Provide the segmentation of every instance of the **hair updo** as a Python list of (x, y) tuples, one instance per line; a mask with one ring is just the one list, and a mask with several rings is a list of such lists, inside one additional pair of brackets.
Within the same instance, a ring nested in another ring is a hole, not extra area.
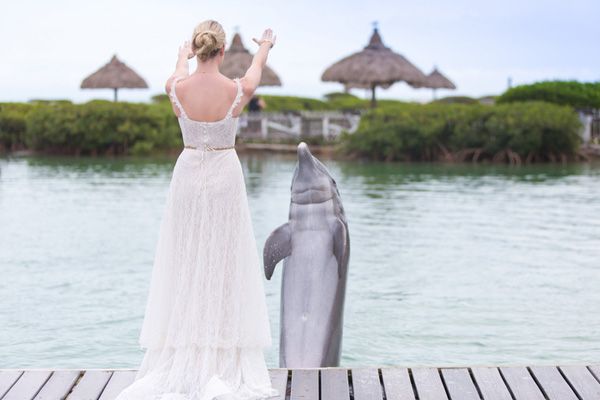
[(194, 30), (191, 43), (192, 43), (192, 50), (197, 57), (202, 61), (205, 61), (217, 55), (225, 43), (225, 32), (222, 27), (217, 21), (211, 20), (207, 20), (200, 23)]

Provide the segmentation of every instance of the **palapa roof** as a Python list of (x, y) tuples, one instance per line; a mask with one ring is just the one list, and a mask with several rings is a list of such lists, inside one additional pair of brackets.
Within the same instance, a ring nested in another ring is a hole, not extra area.
[(122, 62), (114, 55), (109, 62), (92, 74), (83, 80), (81, 84), (81, 88), (111, 88), (115, 89), (122, 88), (148, 88), (148, 86), (144, 79), (129, 67)]
[(342, 83), (348, 88), (369, 88), (374, 85), (386, 88), (399, 81), (405, 81), (409, 83), (421, 82), (425, 77), (422, 71), (401, 55), (394, 52), (383, 44), (381, 37), (375, 26), (373, 33), (367, 46), (362, 50), (346, 57), (326, 69), (322, 75), (322, 81), (333, 81)]
[(411, 86), (418, 88), (445, 89), (457, 89), (453, 82), (446, 77), (435, 67), (432, 72), (427, 76), (423, 82), (416, 83)]
[[(239, 33), (235, 33), (230, 46), (228, 50), (226, 50), (224, 59), (220, 67), (220, 72), (230, 78), (243, 77), (250, 66), (252, 62), (253, 56), (244, 46), (241, 37)], [(280, 79), (276, 73), (269, 67), (265, 66), (262, 72), (260, 86), (281, 86), (282, 84)]]

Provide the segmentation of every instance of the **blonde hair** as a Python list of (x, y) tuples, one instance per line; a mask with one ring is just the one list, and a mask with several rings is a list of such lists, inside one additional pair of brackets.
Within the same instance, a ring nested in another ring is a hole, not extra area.
[(205, 61), (217, 55), (219, 51), (225, 44), (225, 32), (220, 23), (214, 20), (205, 20), (195, 27), (193, 34), (191, 43), (193, 52), (201, 61)]

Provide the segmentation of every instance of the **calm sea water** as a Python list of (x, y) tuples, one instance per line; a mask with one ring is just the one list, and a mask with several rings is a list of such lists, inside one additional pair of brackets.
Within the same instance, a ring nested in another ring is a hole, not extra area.
[[(347, 213), (352, 244), (346, 302), (342, 365), (346, 366), (499, 364), (600, 362), (600, 167), (591, 165), (545, 166), (528, 167), (365, 164), (325, 161), (337, 181)], [(144, 159), (52, 158), (0, 158), (0, 368), (29, 367), (96, 368), (137, 367), (143, 355), (137, 344), (148, 288), (159, 225), (175, 158)], [(262, 246), (270, 231), (287, 220), (290, 184), (295, 158), (290, 156), (241, 155), (258, 245)], [(274, 343), (266, 354), (268, 366), (277, 367), (281, 264), (270, 281), (265, 282)]]

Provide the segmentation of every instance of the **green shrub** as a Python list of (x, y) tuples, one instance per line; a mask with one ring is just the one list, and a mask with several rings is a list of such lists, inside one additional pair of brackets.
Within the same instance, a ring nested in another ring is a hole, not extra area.
[(432, 103), (447, 104), (476, 104), (479, 102), (477, 99), (466, 96), (449, 96), (443, 98), (437, 99), (432, 101)]
[[(332, 93), (325, 96), (325, 100), (310, 98), (287, 96), (260, 95), (265, 100), (266, 106), (265, 111), (274, 112), (290, 112), (313, 111), (358, 111), (370, 109), (370, 100), (361, 99), (353, 95), (344, 93)], [(378, 108), (394, 107), (405, 103), (395, 100), (378, 100)]]
[(170, 102), (170, 99), (168, 95), (166, 94), (158, 94), (151, 97), (151, 101), (154, 103)]
[(260, 95), (264, 100), (266, 104), (265, 111), (274, 112), (301, 111), (309, 110), (310, 111), (327, 110), (328, 108), (327, 103), (319, 99), (287, 96)]
[(340, 140), (340, 148), (343, 153), (375, 160), (395, 160), (420, 161), (482, 159), (505, 160), (514, 162), (557, 159), (558, 155), (572, 156), (576, 154), (580, 143), (578, 132), (580, 125), (577, 115), (571, 108), (542, 102), (528, 102), (496, 106), (449, 104), (406, 104), (393, 108), (372, 110), (365, 114), (361, 120), (359, 128), (354, 134), (344, 133)]
[(153, 149), (154, 149), (154, 145), (151, 141), (141, 140), (137, 142), (131, 147), (131, 154), (134, 155), (146, 155), (151, 154)]
[[(151, 148), (173, 148), (181, 143), (177, 122), (170, 109), (164, 106), (95, 100), (84, 104), (56, 103), (38, 106), (27, 115), (25, 142), (30, 149), (52, 152), (80, 154), (129, 154), (132, 148), (139, 152), (148, 150), (148, 144), (152, 144)], [(144, 143), (135, 147), (137, 142)]]
[(72, 104), (72, 101), (65, 99), (33, 99), (29, 100), (30, 105), (31, 104), (43, 104), (47, 105), (52, 104)]
[(346, 111), (352, 111), (365, 110), (370, 108), (370, 100), (366, 100), (354, 97), (347, 97), (337, 96), (339, 97), (334, 97), (328, 100), (327, 104), (329, 110)]
[(356, 96), (348, 92), (331, 92), (326, 94), (323, 97), (328, 101), (334, 100), (337, 99), (350, 99), (361, 100)]
[(16, 150), (25, 148), (25, 141), (24, 139), (26, 127), (26, 116), (34, 106), (26, 103), (0, 103), (0, 150)]
[(497, 99), (497, 103), (509, 103), (519, 101), (543, 101), (563, 105), (567, 105), (579, 109), (600, 108), (600, 82), (590, 83), (584, 83), (576, 81), (545, 81), (527, 85), (516, 86), (508, 90)]

